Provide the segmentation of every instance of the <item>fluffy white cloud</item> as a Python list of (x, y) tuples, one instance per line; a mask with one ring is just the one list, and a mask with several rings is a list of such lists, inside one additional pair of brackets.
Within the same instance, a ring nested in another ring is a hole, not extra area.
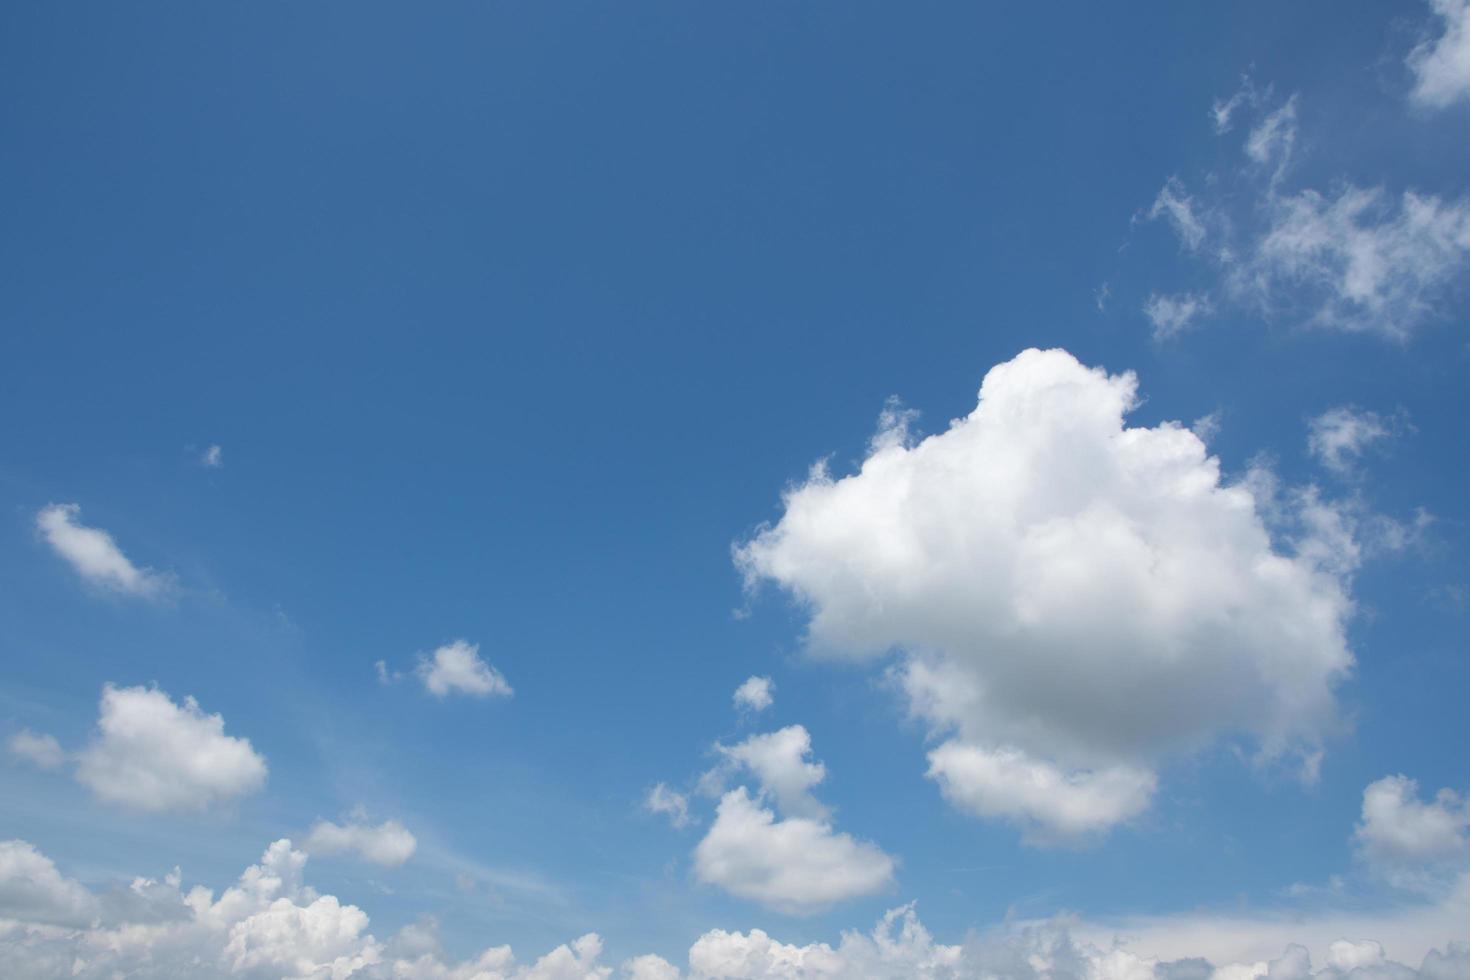
[(812, 913), (842, 900), (875, 893), (891, 884), (895, 861), (875, 845), (838, 832), (826, 821), (797, 817), (778, 820), (773, 812), (752, 798), (744, 786), (723, 795), (712, 828), (695, 849), (695, 872), (700, 881), (718, 886), (731, 893), (794, 914)]
[(764, 676), (751, 676), (736, 689), (733, 696), (733, 702), (737, 709), (744, 711), (759, 712), (769, 708), (773, 702), (772, 692), (774, 687), (772, 680)]
[(352, 852), (371, 862), (387, 866), (401, 865), (415, 852), (417, 845), (416, 837), (396, 820), (388, 820), (376, 826), (370, 825), (358, 814), (342, 825), (321, 819), (313, 826), (304, 844), (305, 851), (314, 854), (329, 854)]
[(52, 549), (70, 564), (83, 579), (92, 584), (117, 593), (145, 597), (157, 596), (167, 590), (168, 578), (149, 569), (138, 567), (128, 559), (106, 531), (80, 524), (78, 520), (80, 509), (77, 504), (51, 504), (38, 511), (35, 525)]
[(248, 739), (226, 735), (222, 716), (204, 713), (192, 696), (177, 704), (163, 691), (143, 687), (119, 688), (109, 684), (103, 689), (95, 738), (78, 754), (77, 778), (103, 800), (143, 810), (199, 809), (258, 790), (266, 782), (266, 760), (254, 751)]
[[(462, 640), (457, 640), (436, 649), (431, 656), (421, 656), (416, 671), (428, 692), (442, 698), (455, 691), (477, 697), (510, 696), (513, 692), (505, 677), (478, 656), (478, 646)], [(380, 667), (380, 677), (385, 669)]]
[(1444, 108), (1462, 100), (1470, 100), (1470, 0), (1430, 0), (1430, 5), (1442, 23), (1439, 36), (1424, 41), (1409, 54), (1408, 63), (1416, 79), (1412, 97), (1418, 103), (1429, 108)]
[(1391, 775), (1375, 781), (1364, 790), (1361, 821), (1355, 832), (1355, 838), (1368, 860), (1388, 867), (1437, 863), (1446, 868), (1449, 859), (1470, 855), (1470, 802), (1451, 789), (1441, 789), (1430, 803), (1419, 801), (1417, 782), (1402, 775)]
[(1149, 770), (1118, 766), (1091, 771), (1066, 772), (1046, 762), (1030, 758), (1016, 749), (991, 750), (950, 740), (931, 752), (929, 776), (938, 782), (946, 798), (963, 809), (983, 817), (1010, 819), (1027, 827), (1032, 841), (1075, 838), (1106, 830), (1143, 812), (1149, 806), (1157, 780)]
[(746, 768), (759, 782), (763, 791), (773, 797), (784, 814), (820, 820), (827, 818), (828, 811), (812, 794), (812, 789), (826, 778), (826, 770), (822, 763), (807, 758), (811, 753), (811, 741), (808, 731), (802, 725), (792, 725), (772, 733), (755, 735), (733, 746), (717, 745), (717, 751), (732, 764)]
[(97, 903), (94, 897), (78, 883), (61, 875), (52, 861), (27, 842), (19, 840), (0, 841), (0, 919), (18, 919), (42, 924), (71, 925), (85, 924), (96, 913)]
[(649, 812), (666, 815), (674, 828), (682, 828), (690, 824), (691, 820), (688, 810), (688, 797), (671, 789), (661, 781), (650, 790), (645, 800), (644, 806)]
[(207, 468), (221, 468), (223, 465), (223, 460), (222, 447), (216, 444), (206, 448), (200, 457), (200, 464)]
[(1339, 474), (1351, 473), (1356, 462), (1370, 446), (1389, 437), (1392, 431), (1389, 422), (1377, 413), (1356, 409), (1350, 406), (1339, 406), (1311, 419), (1309, 423), (1308, 449), (1327, 468)]
[(25, 729), (11, 736), (7, 743), (7, 749), (14, 756), (42, 769), (58, 769), (66, 760), (66, 754), (56, 739), (48, 734), (37, 734)]
[[(950, 797), (1025, 816), (1042, 828), (1099, 827), (1109, 812), (1120, 819), (1136, 811), (1157, 759), (1194, 750), (1226, 734), (1253, 734), (1268, 755), (1296, 750), (1308, 756), (1335, 725), (1334, 685), (1352, 664), (1343, 629), (1353, 607), (1341, 567), (1315, 555), (1336, 556), (1309, 527), (1288, 551), (1275, 545), (1251, 488), (1222, 484), (1218, 464), (1195, 435), (1174, 423), (1128, 428), (1124, 418), (1137, 402), (1137, 379), (1085, 367), (1064, 351), (1031, 350), (987, 373), (975, 411), (914, 446), (899, 438), (879, 439), (857, 473), (834, 479), (821, 467), (785, 494), (783, 516), (735, 550), (750, 586), (770, 579), (790, 591), (810, 614), (807, 645), (817, 655), (871, 660), (901, 650), (900, 679), (914, 712), (980, 755), (947, 749), (953, 759), (1024, 758), (1066, 793), (1022, 792), (1018, 766), (937, 766)], [(985, 777), (970, 787), (961, 782), (972, 770)]]
[(1153, 293), (1146, 299), (1143, 310), (1153, 327), (1153, 334), (1156, 339), (1162, 340), (1174, 337), (1186, 329), (1198, 319), (1212, 312), (1212, 304), (1207, 296), (1191, 293), (1168, 295)]

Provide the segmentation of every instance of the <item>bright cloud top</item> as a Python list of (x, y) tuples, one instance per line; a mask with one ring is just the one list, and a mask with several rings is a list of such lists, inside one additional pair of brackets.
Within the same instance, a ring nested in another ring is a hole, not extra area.
[(770, 707), (773, 702), (773, 693), (774, 685), (771, 678), (763, 676), (751, 676), (736, 689), (733, 696), (733, 702), (736, 708), (743, 711), (760, 712)]
[(475, 697), (512, 696), (513, 690), (501, 673), (480, 658), (477, 645), (461, 639), (437, 648), (431, 656), (421, 656), (416, 671), (427, 690), (441, 699), (456, 692)]
[(1250, 489), (1222, 484), (1218, 464), (1194, 434), (1175, 424), (1130, 429), (1123, 420), (1137, 402), (1137, 379), (1085, 367), (1065, 351), (1030, 350), (986, 374), (975, 411), (914, 446), (901, 436), (879, 437), (857, 474), (835, 479), (820, 466), (784, 496), (784, 515), (735, 551), (750, 586), (769, 579), (790, 591), (809, 612), (808, 645), (817, 655), (869, 659), (902, 650), (901, 678), (914, 712), (957, 740), (931, 755), (931, 770), (950, 798), (979, 813), (1021, 817), (1054, 834), (1102, 826), (1137, 812), (1152, 787), (1151, 767), (1161, 758), (1190, 751), (1228, 734), (1252, 734), (1269, 754), (1314, 747), (1335, 724), (1334, 685), (1353, 662), (1343, 631), (1352, 607), (1345, 579), (1311, 556), (1277, 551)]
[(388, 820), (377, 826), (370, 825), (359, 815), (355, 815), (343, 825), (320, 819), (313, 827), (304, 843), (305, 851), (315, 854), (353, 853), (370, 862), (386, 866), (402, 865), (417, 849), (417, 841), (414, 835), (398, 821)]
[(108, 684), (102, 694), (96, 736), (78, 755), (77, 778), (102, 800), (145, 811), (197, 810), (259, 790), (267, 779), (267, 764), (247, 739), (224, 734), (224, 719), (218, 714), (205, 714), (193, 697), (186, 697), (180, 706), (163, 691), (143, 687), (119, 688)]
[(1416, 47), (1409, 56), (1408, 63), (1416, 78), (1412, 96), (1418, 104), (1439, 110), (1462, 100), (1470, 100), (1470, 0), (1429, 0), (1441, 23), (1442, 32)]
[(107, 531), (79, 524), (80, 507), (75, 504), (50, 504), (37, 513), (36, 526), (52, 549), (70, 564), (85, 581), (101, 588), (122, 594), (146, 597), (156, 596), (166, 590), (168, 578), (149, 569), (139, 567), (129, 560)]

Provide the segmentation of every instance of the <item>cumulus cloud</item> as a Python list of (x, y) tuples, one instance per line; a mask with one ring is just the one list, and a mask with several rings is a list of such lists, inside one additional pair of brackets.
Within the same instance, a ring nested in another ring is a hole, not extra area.
[(66, 762), (66, 754), (56, 739), (48, 734), (37, 734), (25, 729), (14, 734), (7, 742), (7, 749), (15, 757), (43, 769), (57, 769)]
[(1429, 803), (1420, 801), (1417, 782), (1402, 775), (1391, 775), (1378, 780), (1366, 787), (1363, 797), (1361, 819), (1355, 831), (1355, 840), (1365, 858), (1372, 864), (1403, 880), (1421, 868), (1448, 872), (1462, 859), (1470, 855), (1470, 801), (1451, 789), (1441, 789)]
[(946, 799), (977, 816), (1009, 819), (1026, 827), (1032, 840), (1042, 842), (1052, 839), (1075, 839), (1106, 830), (1143, 812), (1148, 807), (1156, 786), (1156, 776), (1149, 770), (1118, 766), (1091, 771), (1067, 772), (1052, 764), (1029, 757), (1015, 749), (990, 750), (950, 740), (931, 752), (929, 776), (938, 782)]
[[(715, 745), (723, 763), (701, 781), (709, 792), (722, 794), (714, 823), (695, 851), (695, 876), (735, 894), (793, 914), (809, 914), (841, 900), (874, 893), (890, 885), (896, 862), (875, 845), (834, 830), (828, 809), (811, 792), (827, 776), (824, 764), (811, 758), (811, 737), (802, 725), (793, 725), (771, 733), (754, 735), (735, 745)], [(754, 776), (761, 790), (754, 799), (744, 785), (725, 793), (721, 787), (729, 773), (743, 770)], [(764, 803), (773, 799), (781, 818)]]
[(812, 796), (812, 789), (826, 778), (826, 768), (821, 762), (808, 759), (812, 751), (810, 736), (803, 725), (791, 725), (773, 733), (754, 735), (735, 745), (729, 746), (720, 745), (715, 748), (730, 764), (743, 767), (756, 777), (763, 792), (773, 797), (783, 813), (820, 820), (826, 818), (828, 810)]
[(208, 447), (204, 450), (200, 457), (200, 464), (207, 468), (217, 469), (223, 467), (223, 458), (222, 447), (216, 444)]
[[(460, 639), (437, 648), (431, 656), (421, 656), (416, 670), (426, 689), (436, 696), (442, 698), (456, 692), (476, 697), (507, 697), (513, 694), (513, 690), (501, 673), (480, 658), (477, 645)], [(380, 666), (380, 679), (386, 669)]]
[(1442, 109), (1462, 100), (1470, 100), (1470, 0), (1430, 0), (1430, 5), (1440, 22), (1438, 35), (1417, 45), (1408, 57), (1408, 64), (1415, 78), (1412, 99), (1420, 105), (1434, 109)]
[(1211, 313), (1213, 308), (1208, 296), (1191, 293), (1168, 295), (1153, 293), (1146, 299), (1143, 310), (1152, 325), (1155, 339), (1163, 340), (1177, 335), (1189, 327), (1198, 319)]
[(417, 841), (414, 835), (398, 821), (388, 820), (376, 826), (368, 824), (361, 813), (356, 813), (342, 825), (321, 819), (313, 826), (304, 844), (305, 851), (315, 854), (353, 853), (368, 861), (387, 866), (402, 865), (416, 851)]
[(177, 705), (164, 691), (142, 687), (119, 688), (109, 684), (103, 689), (95, 738), (78, 754), (77, 778), (101, 800), (143, 810), (200, 809), (253, 792), (263, 787), (267, 774), (266, 760), (253, 749), (248, 739), (224, 734), (224, 719), (218, 714), (205, 714), (192, 696)]
[(688, 797), (671, 789), (661, 781), (650, 790), (645, 800), (644, 807), (650, 812), (667, 816), (672, 826), (679, 830), (693, 821), (688, 811)]
[[(303, 880), (308, 855), (280, 839), (220, 895), (199, 885), (185, 891), (177, 871), (161, 880), (137, 878), (127, 890), (129, 901), (110, 901), (60, 873), (50, 860), (24, 841), (0, 842), (0, 921), (0, 975), (19, 977), (63, 976), (100, 980), (121, 976), (212, 978), (344, 980), (348, 977), (385, 980), (605, 980), (614, 970), (599, 964), (603, 943), (590, 933), (527, 964), (519, 964), (509, 946), (494, 946), (462, 962), (443, 955), (433, 923), (411, 926), (385, 943), (371, 934), (366, 912), (333, 896), (319, 894)], [(629, 976), (660, 980), (660, 974), (627, 972)]]
[[(930, 767), (949, 797), (976, 811), (1012, 816), (1049, 831), (1096, 829), (1136, 813), (1150, 790), (1155, 764), (1227, 736), (1254, 735), (1264, 755), (1311, 754), (1336, 725), (1335, 686), (1353, 662), (1343, 631), (1352, 609), (1346, 562), (1307, 525), (1291, 542), (1276, 542), (1252, 487), (1223, 483), (1217, 462), (1193, 433), (1175, 423), (1129, 428), (1124, 417), (1139, 402), (1135, 376), (1086, 368), (1066, 352), (1031, 350), (987, 373), (974, 412), (914, 446), (905, 439), (880, 439), (856, 473), (836, 479), (821, 466), (785, 493), (783, 515), (734, 550), (750, 588), (771, 580), (790, 592), (808, 613), (807, 646), (815, 656), (870, 660), (899, 651), (894, 675), (915, 713), (952, 742)], [(1059, 792), (1035, 792), (1037, 780)]]
[(1391, 421), (1374, 412), (1357, 409), (1351, 406), (1340, 406), (1324, 412), (1309, 421), (1308, 447), (1310, 452), (1323, 466), (1340, 475), (1350, 474), (1358, 461), (1369, 447), (1386, 439), (1393, 433)]
[(737, 709), (744, 711), (759, 712), (769, 708), (773, 702), (772, 692), (775, 687), (770, 677), (763, 676), (751, 676), (736, 689), (733, 696), (733, 702)]
[(695, 873), (700, 881), (719, 886), (730, 893), (793, 914), (809, 914), (843, 900), (876, 893), (891, 884), (895, 861), (874, 844), (836, 831), (829, 822), (801, 817), (777, 818), (742, 786), (726, 793), (720, 801), (714, 825), (695, 849)]
[(140, 568), (128, 559), (106, 531), (79, 523), (80, 506), (74, 504), (49, 504), (37, 513), (36, 526), (46, 542), (88, 583), (116, 593), (144, 597), (156, 597), (167, 589), (168, 577), (146, 568)]

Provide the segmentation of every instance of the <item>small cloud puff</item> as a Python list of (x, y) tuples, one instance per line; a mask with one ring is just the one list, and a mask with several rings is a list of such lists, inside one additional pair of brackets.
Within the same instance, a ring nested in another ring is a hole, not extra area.
[(733, 695), (733, 702), (736, 708), (743, 711), (760, 712), (770, 707), (773, 702), (772, 692), (775, 686), (769, 676), (751, 676), (738, 687)]

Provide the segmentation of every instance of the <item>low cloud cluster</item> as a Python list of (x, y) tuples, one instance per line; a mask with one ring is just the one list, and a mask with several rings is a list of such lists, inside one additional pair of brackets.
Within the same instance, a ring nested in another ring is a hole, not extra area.
[(1427, 952), (1417, 969), (1392, 961), (1378, 941), (1337, 939), (1326, 946), (1323, 963), (1316, 968), (1306, 947), (1291, 945), (1273, 959), (1216, 966), (1200, 957), (1165, 960), (1140, 952), (1138, 943), (1097, 942), (1081, 937), (1086, 928), (1067, 920), (1013, 924), (973, 933), (955, 946), (935, 942), (911, 904), (888, 911), (870, 932), (846, 931), (838, 943), (785, 944), (762, 930), (709, 930), (692, 942), (684, 969), (653, 953), (636, 956), (616, 966), (604, 964), (602, 937), (589, 933), (523, 965), (508, 945), (492, 946), (461, 962), (445, 955), (433, 919), (424, 919), (381, 941), (372, 934), (364, 910), (313, 890), (303, 879), (308, 855), (280, 839), (220, 895), (200, 885), (185, 889), (179, 871), (95, 893), (62, 873), (49, 858), (24, 841), (0, 841), (0, 975), (18, 977), (74, 977), (84, 980), (130, 976), (164, 978), (309, 978), (319, 980), (607, 980), (615, 975), (631, 980), (1097, 980), (1462, 980), (1470, 975), (1470, 944), (1452, 944)]

